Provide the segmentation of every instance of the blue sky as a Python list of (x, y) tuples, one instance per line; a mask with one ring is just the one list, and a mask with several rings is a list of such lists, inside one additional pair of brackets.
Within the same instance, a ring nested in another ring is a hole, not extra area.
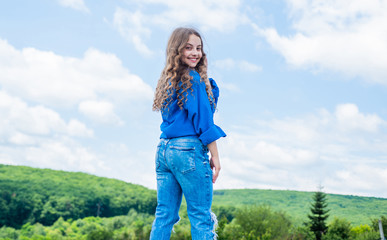
[(122, 0), (102, 1), (80, 0), (16, 0), (1, 2), (0, 10), (0, 163), (83, 172), (124, 180), (154, 189), (156, 185), (154, 170), (154, 155), (159, 135), (160, 115), (151, 110), (154, 89), (164, 64), (166, 43), (172, 30), (179, 26), (191, 26), (199, 29), (205, 40), (204, 48), (209, 58), (209, 75), (216, 80), (221, 90), (216, 120), (229, 136), (218, 141), (221, 158), (222, 170), (215, 189), (243, 188), (283, 189), (313, 191), (321, 184), (328, 193), (387, 197), (387, 0), (345, 0), (341, 1), (321, 0), (248, 1), (236, 0), (204, 0), (190, 1), (168, 0)]

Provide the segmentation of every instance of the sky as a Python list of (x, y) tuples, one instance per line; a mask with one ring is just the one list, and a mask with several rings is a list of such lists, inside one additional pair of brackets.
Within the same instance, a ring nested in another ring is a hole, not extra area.
[(156, 147), (159, 142), (161, 118), (160, 113), (152, 111), (154, 89), (165, 63), (165, 48), (171, 32), (177, 27), (194, 27), (202, 34), (209, 65), (208, 75), (216, 80), (221, 91), (215, 121), (226, 133), (228, 137), (217, 140), (222, 168), (214, 189), (241, 189), (248, 188), (315, 191), (322, 185), (326, 193), (345, 194), (387, 198), (387, 0), (252, 0), (201, 0), (191, 1), (169, 0), (14, 0), (0, 2), (0, 163), (89, 173), (94, 175), (118, 179), (156, 189), (156, 181), (154, 165)]

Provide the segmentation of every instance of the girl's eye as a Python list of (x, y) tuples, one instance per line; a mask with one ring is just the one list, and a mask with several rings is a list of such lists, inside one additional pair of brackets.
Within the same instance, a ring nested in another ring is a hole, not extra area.
[(193, 48), (189, 46), (186, 46), (185, 49), (187, 50), (191, 50)]

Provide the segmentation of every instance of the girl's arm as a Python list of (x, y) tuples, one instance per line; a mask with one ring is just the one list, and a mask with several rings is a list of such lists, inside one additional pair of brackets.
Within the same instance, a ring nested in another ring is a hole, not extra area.
[(216, 141), (214, 141), (207, 145), (207, 147), (209, 150), (211, 155), (210, 162), (211, 169), (213, 170), (213, 183), (215, 183), (217, 179), (221, 168), (220, 163), (218, 151)]

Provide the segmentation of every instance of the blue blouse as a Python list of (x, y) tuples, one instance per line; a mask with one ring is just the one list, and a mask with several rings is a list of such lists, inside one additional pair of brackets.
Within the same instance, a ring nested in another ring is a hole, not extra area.
[[(178, 105), (177, 95), (175, 92), (172, 96), (172, 100), (166, 109), (162, 111), (162, 117), (163, 121), (160, 127), (162, 133), (160, 138), (167, 138), (165, 139), (187, 136), (197, 136), (205, 146), (206, 145), (226, 135), (221, 128), (214, 124), (213, 117), (215, 110), (214, 106), (208, 100), (205, 83), (200, 81), (201, 77), (196, 71), (191, 70), (189, 74), (193, 77), (192, 81), (192, 91), (188, 90), (185, 94), (186, 102), (183, 101), (183, 109), (180, 109)], [(210, 78), (214, 100), (216, 104), (219, 96), (219, 89), (214, 80)]]

